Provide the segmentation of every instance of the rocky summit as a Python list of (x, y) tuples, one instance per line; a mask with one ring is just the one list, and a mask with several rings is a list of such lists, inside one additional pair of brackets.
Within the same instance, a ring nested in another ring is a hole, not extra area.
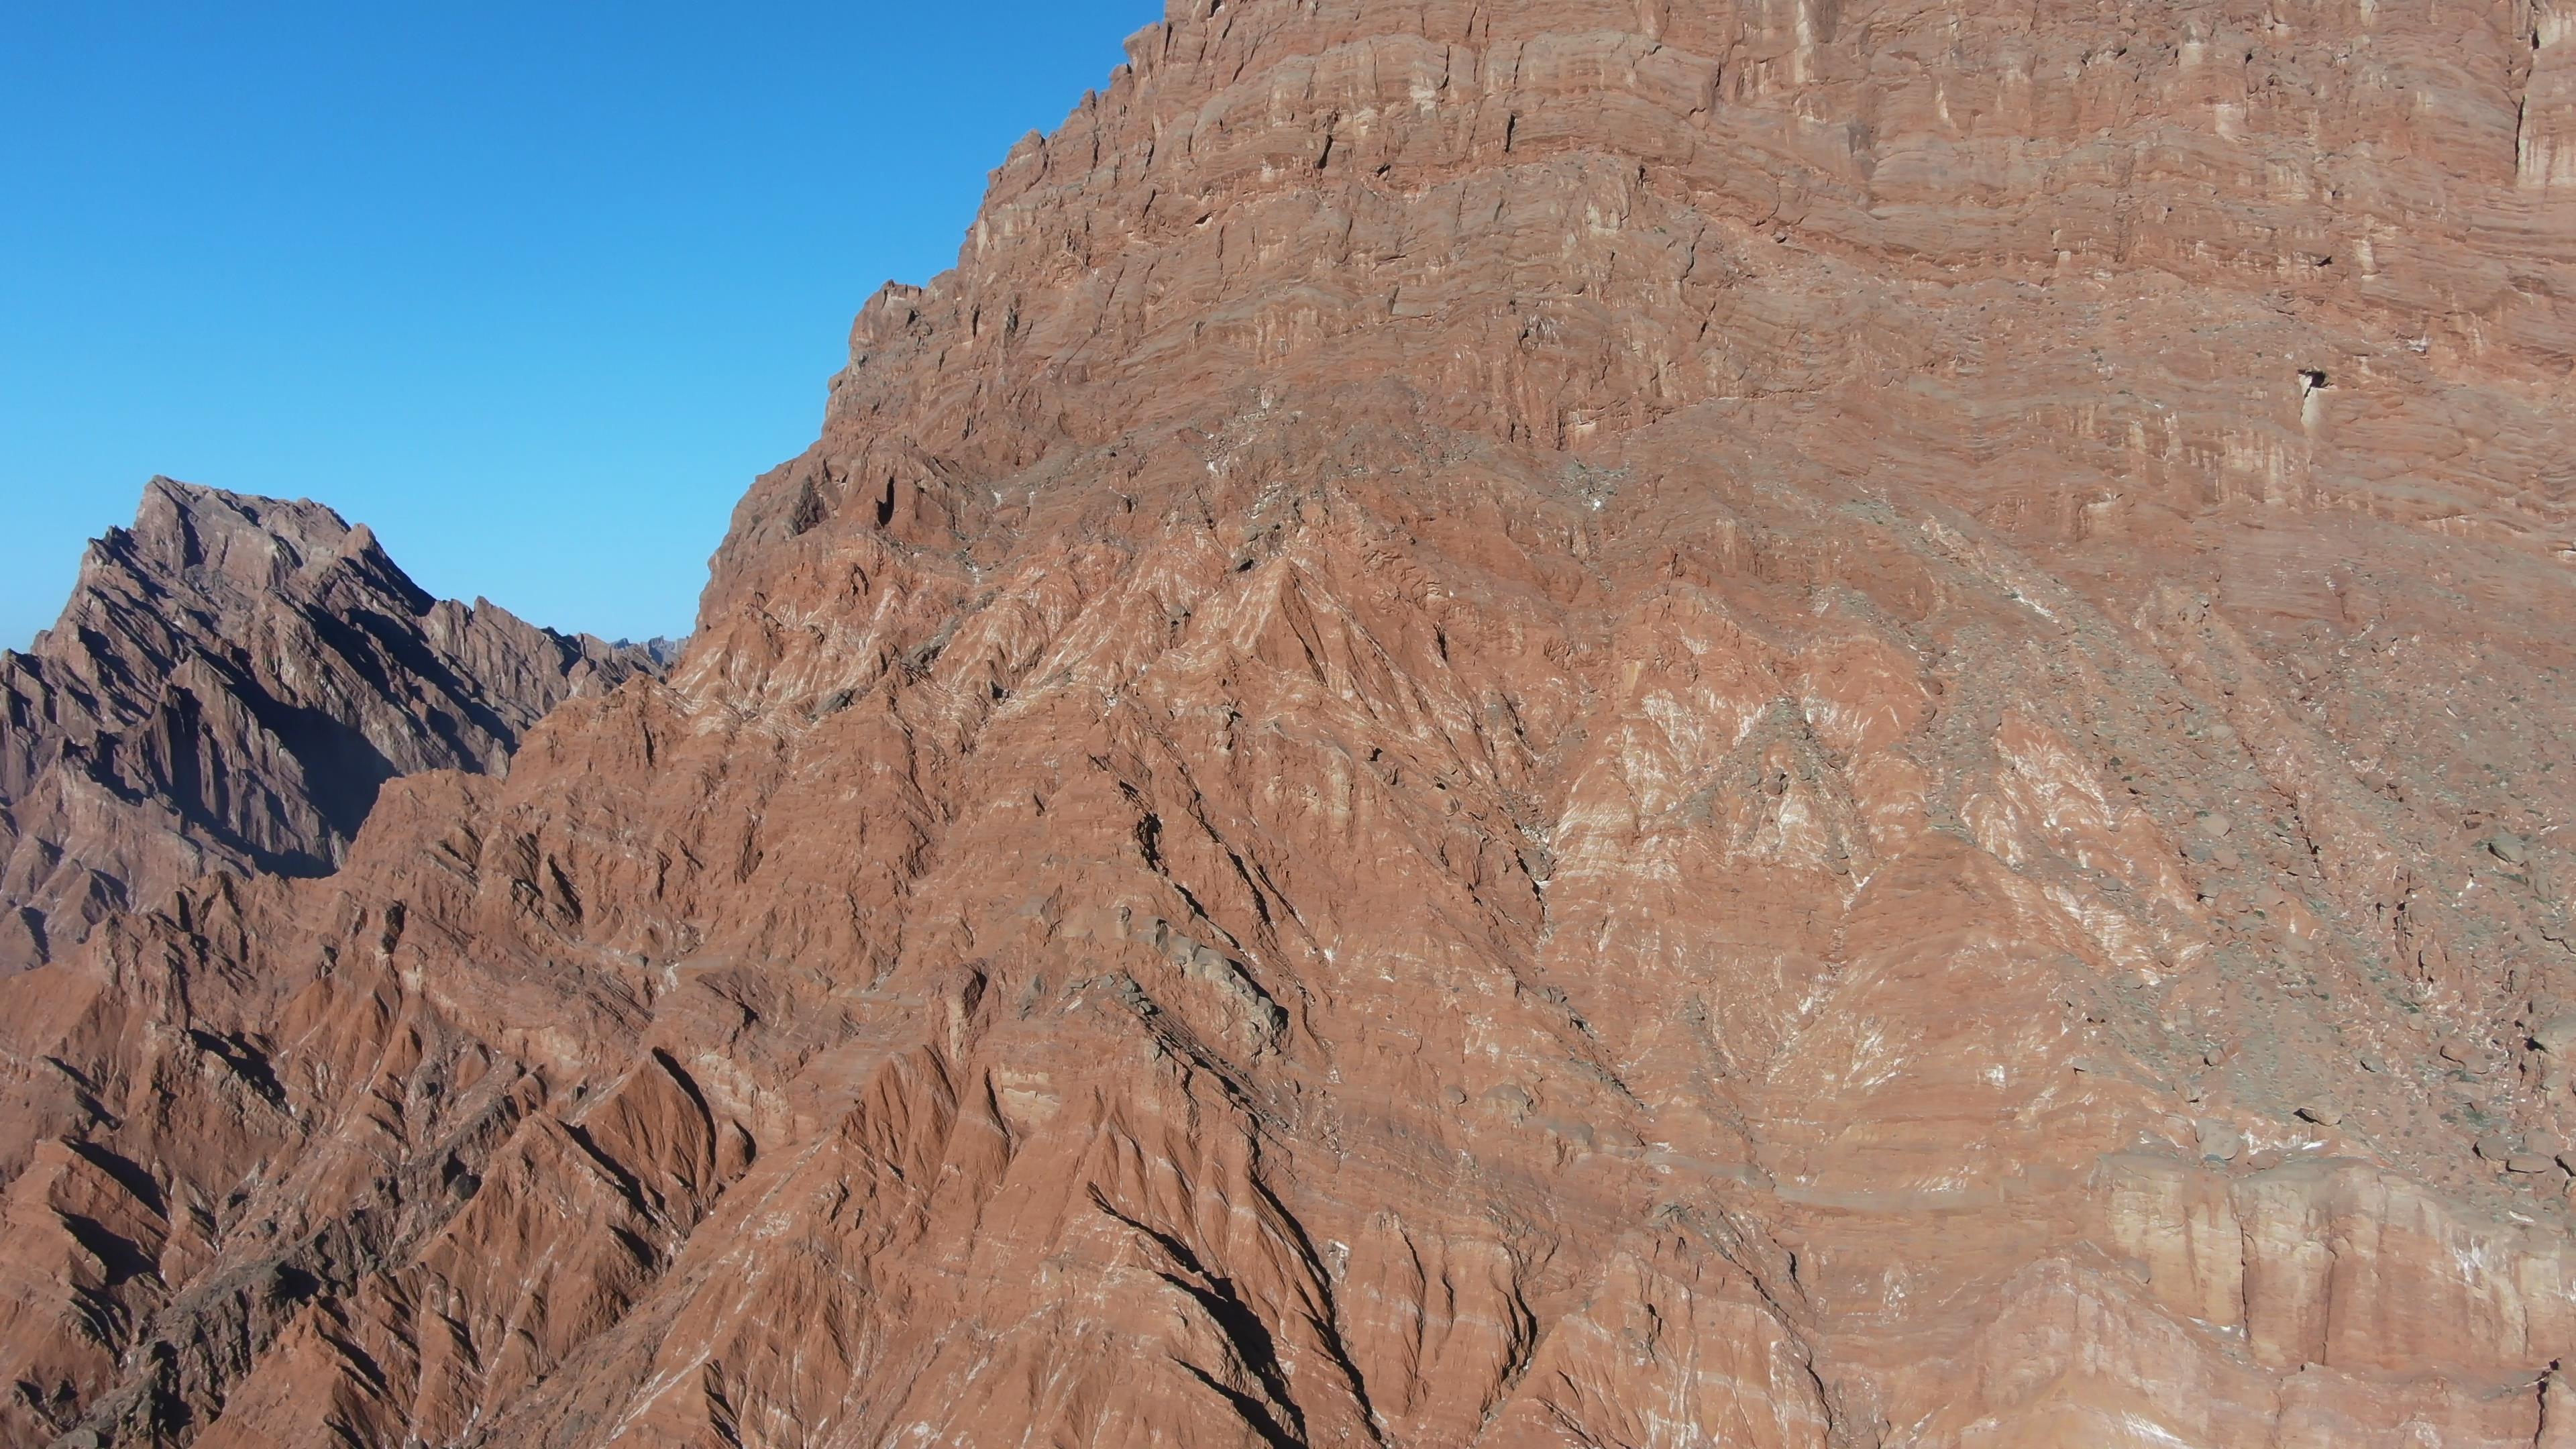
[[(817, 442), (743, 499), (678, 665), (558, 704), (498, 774), (388, 771), (336, 874), (228, 873), (123, 913), (0, 989), (0, 1440), (78, 1446), (1835, 1446), (2576, 1446), (2576, 1102), (2576, 13), (2557, 0), (2111, 0), (2093, 5), (1838, 0), (1185, 0), (1056, 131), (1010, 152), (950, 274), (867, 302)], [(278, 827), (247, 863), (332, 858)]]
[(315, 876), (334, 869), (386, 779), (427, 769), (498, 770), (524, 731), (561, 699), (660, 667), (645, 646), (621, 649), (535, 627), (488, 603), (433, 602), (383, 551), (371, 532), (314, 503), (248, 497), (159, 478), (148, 485), (134, 526), (93, 543), (62, 619), (25, 654), (0, 650), (0, 971), (22, 969), (78, 944), (107, 913), (158, 907), (174, 887), (217, 870)]

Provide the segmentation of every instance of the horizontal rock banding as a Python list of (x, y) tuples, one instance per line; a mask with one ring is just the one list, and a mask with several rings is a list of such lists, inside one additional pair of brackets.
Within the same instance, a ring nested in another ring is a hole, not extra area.
[(2570, 730), (2569, 215), (2526, 160), (2549, 52), (2525, 8), (2028, 8), (1195, 0), (1137, 37), (1108, 88), (1006, 158), (955, 271), (867, 303), (819, 441), (747, 493), (676, 672), (560, 706), (493, 780), (434, 773), (389, 783), (336, 877), (204, 884), (3, 986), (12, 1251), (0, 1264), (11, 1433), (207, 1443), (2062, 1444), (2532, 1445), (2568, 1431), (2567, 1222)]

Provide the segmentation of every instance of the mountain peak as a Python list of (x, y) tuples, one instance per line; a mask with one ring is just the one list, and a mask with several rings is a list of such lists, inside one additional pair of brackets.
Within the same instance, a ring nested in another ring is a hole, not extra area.
[(241, 494), (156, 476), (147, 484), (132, 526), (109, 534), (110, 548), (120, 543), (171, 574), (222, 582), (226, 586), (254, 590), (278, 588), (287, 575), (338, 558), (353, 542), (353, 529), (334, 509), (306, 500), (280, 500)]
[(0, 970), (45, 961), (115, 910), (149, 906), (172, 887), (215, 867), (309, 876), (334, 866), (386, 780), (429, 769), (497, 770), (528, 727), (562, 699), (661, 668), (653, 654), (537, 628), (496, 607), (442, 611), (382, 549), (372, 531), (313, 501), (269, 499), (155, 477), (145, 487), (134, 522), (93, 542), (61, 620), (0, 670), (0, 951)]

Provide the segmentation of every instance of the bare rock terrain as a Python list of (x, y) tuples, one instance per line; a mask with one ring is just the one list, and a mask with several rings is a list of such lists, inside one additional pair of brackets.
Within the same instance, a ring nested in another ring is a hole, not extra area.
[(2013, 6), (1814, 0), (1185, 0), (1065, 122), (1007, 157), (952, 272), (866, 304), (818, 441), (743, 499), (678, 665), (557, 706), (496, 777), (433, 771), (388, 781), (335, 876), (217, 875), (0, 984), (0, 1440), (77, 1445), (2103, 1446), (2576, 1445), (2576, 1247), (2566, 1195), (2576, 1152), (2576, 411), (2576, 32), (2552, 5), (2351, 1)]
[(63, 616), (26, 654), (0, 650), (0, 971), (23, 969), (77, 945), (108, 913), (158, 907), (173, 888), (216, 870), (317, 876), (334, 869), (386, 780), (427, 769), (499, 770), (521, 735), (559, 701), (660, 667), (644, 646), (620, 648), (535, 627), (490, 604), (432, 600), (385, 554), (372, 533), (311, 502), (260, 499), (155, 478), (147, 487), (134, 525), (93, 543)]

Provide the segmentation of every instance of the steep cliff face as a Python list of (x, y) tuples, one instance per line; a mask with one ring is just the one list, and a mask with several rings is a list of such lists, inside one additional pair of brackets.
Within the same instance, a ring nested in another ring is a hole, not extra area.
[(2576, 1443), (2576, 1269), (2562, 1169), (2574, 1049), (2576, 476), (2567, 470), (2576, 223), (2551, 155), (2558, 19), (2517, 4), (2112, 5), (1190, 0), (1056, 133), (1012, 152), (952, 274), (869, 302), (819, 442), (745, 498), (679, 667), (552, 714), (497, 780), (434, 773), (393, 782), (331, 880), (216, 879), (4, 985), (7, 1434), (83, 1444), (2551, 1445)]
[(93, 543), (63, 617), (25, 654), (0, 651), (0, 971), (25, 968), (78, 944), (97, 921), (115, 910), (156, 908), (173, 887), (218, 869), (315, 876), (333, 870), (385, 780), (426, 769), (498, 770), (526, 728), (563, 699), (659, 667), (646, 652), (536, 628), (491, 605), (430, 600), (381, 549), (372, 534), (314, 503), (252, 498), (155, 478), (147, 488), (134, 526)]

